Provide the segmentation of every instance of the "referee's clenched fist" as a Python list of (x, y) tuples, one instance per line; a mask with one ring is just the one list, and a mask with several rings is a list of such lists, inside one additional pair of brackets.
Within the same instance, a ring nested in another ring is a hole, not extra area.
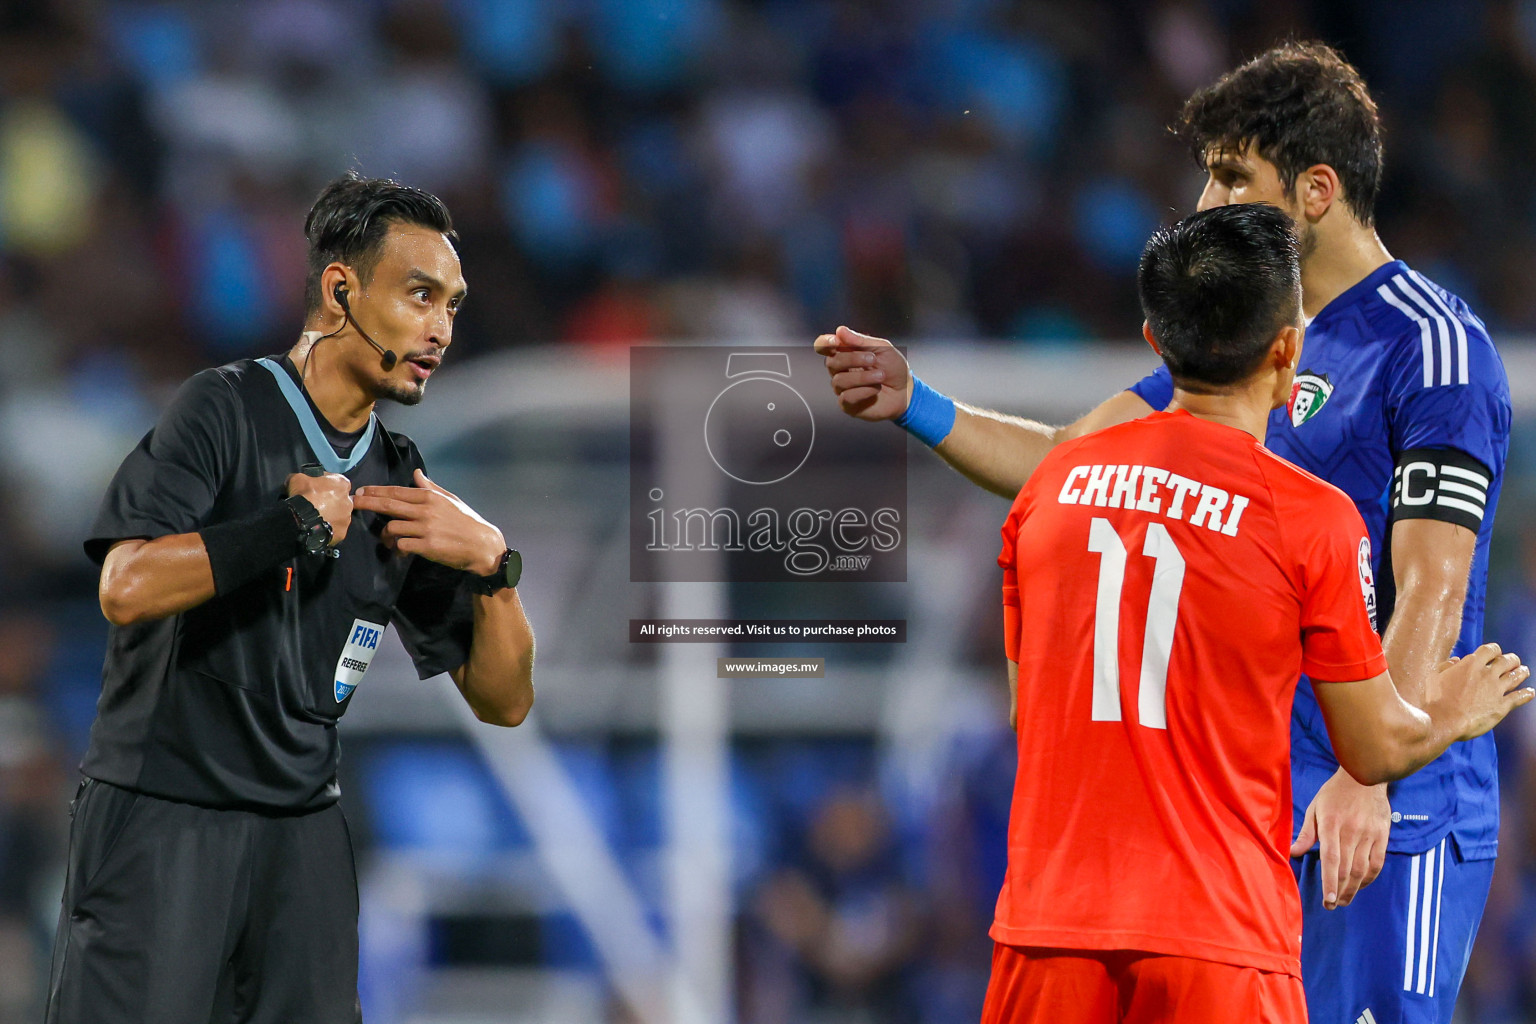
[(332, 536), (331, 545), (338, 545), (345, 539), (351, 520), (354, 504), (350, 493), (351, 483), (346, 477), (336, 473), (328, 473), (318, 476), (295, 472), (287, 478), (286, 493), (289, 497), (301, 496), (310, 501), (324, 520), (330, 524)]

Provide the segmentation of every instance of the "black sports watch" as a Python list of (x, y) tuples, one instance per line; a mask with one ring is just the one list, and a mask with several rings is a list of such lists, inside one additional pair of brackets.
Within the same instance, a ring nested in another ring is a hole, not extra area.
[(324, 554), (333, 557), (339, 556), (339, 551), (329, 546), (334, 535), (331, 525), (319, 512), (312, 502), (302, 495), (294, 495), (285, 499), (285, 503), (293, 514), (299, 530), (298, 540), (304, 552), (311, 554)]
[(496, 571), (486, 576), (470, 576), (477, 593), (490, 596), (504, 589), (516, 587), (522, 574), (522, 557), (516, 549), (507, 548), (503, 554)]

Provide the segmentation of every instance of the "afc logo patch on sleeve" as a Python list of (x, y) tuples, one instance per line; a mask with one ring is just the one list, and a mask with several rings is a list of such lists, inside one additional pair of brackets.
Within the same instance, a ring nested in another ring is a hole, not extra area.
[(347, 640), (337, 664), (334, 681), (334, 694), (336, 702), (340, 703), (348, 698), (362, 680), (378, 648), (386, 626), (359, 619), (354, 619)]
[(1369, 537), (1362, 537), (1358, 549), (1358, 568), (1362, 593), (1367, 609), (1370, 622), (1373, 629), (1377, 629), (1377, 603), (1372, 564), (1372, 555)]

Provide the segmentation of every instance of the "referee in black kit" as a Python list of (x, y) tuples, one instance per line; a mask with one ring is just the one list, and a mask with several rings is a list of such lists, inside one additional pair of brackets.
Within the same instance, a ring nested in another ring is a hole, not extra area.
[(352, 846), (338, 801), (336, 727), (391, 622), (423, 678), (447, 671), (479, 719), (503, 726), (519, 725), (532, 705), (533, 638), (515, 588), (522, 561), (497, 528), (427, 478), (413, 442), (382, 427), (373, 411), (380, 398), (415, 405), (451, 342), (453, 321), (465, 291), (448, 211), (436, 197), (417, 189), (348, 174), (325, 187), (307, 218), (306, 331), (286, 355), (236, 362), (194, 375), (116, 473), (85, 548), (102, 566), (99, 601), (112, 625), (101, 693), (73, 813), (68, 872), (51, 973), (48, 1024), (339, 1024), (357, 1021), (358, 898)]

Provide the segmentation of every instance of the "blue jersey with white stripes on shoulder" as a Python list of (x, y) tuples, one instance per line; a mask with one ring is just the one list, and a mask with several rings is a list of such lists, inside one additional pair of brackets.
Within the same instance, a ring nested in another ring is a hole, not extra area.
[[(1307, 326), (1291, 401), (1271, 414), (1265, 443), (1270, 450), (1342, 489), (1353, 498), (1369, 530), (1379, 629), (1385, 629), (1396, 598), (1389, 543), (1389, 523), (1405, 518), (1439, 518), (1476, 530), (1477, 542), (1455, 655), (1465, 654), (1481, 643), (1493, 515), (1504, 472), (1512, 414), (1505, 370), (1481, 320), (1459, 299), (1397, 260), (1383, 265), (1330, 302)], [(1400, 853), (1423, 853), (1449, 833), (1466, 859), (1492, 858), (1496, 851), (1498, 827), (1497, 763), (1493, 738), (1489, 735), (1454, 745), (1428, 767), (1389, 788), (1393, 814), (1389, 850)], [(1304, 677), (1296, 693), (1292, 724), (1293, 791), (1297, 828), (1307, 805), (1337, 766), (1310, 681)], [(1165, 366), (1130, 388), (1159, 411), (1171, 401), (1173, 384)]]

